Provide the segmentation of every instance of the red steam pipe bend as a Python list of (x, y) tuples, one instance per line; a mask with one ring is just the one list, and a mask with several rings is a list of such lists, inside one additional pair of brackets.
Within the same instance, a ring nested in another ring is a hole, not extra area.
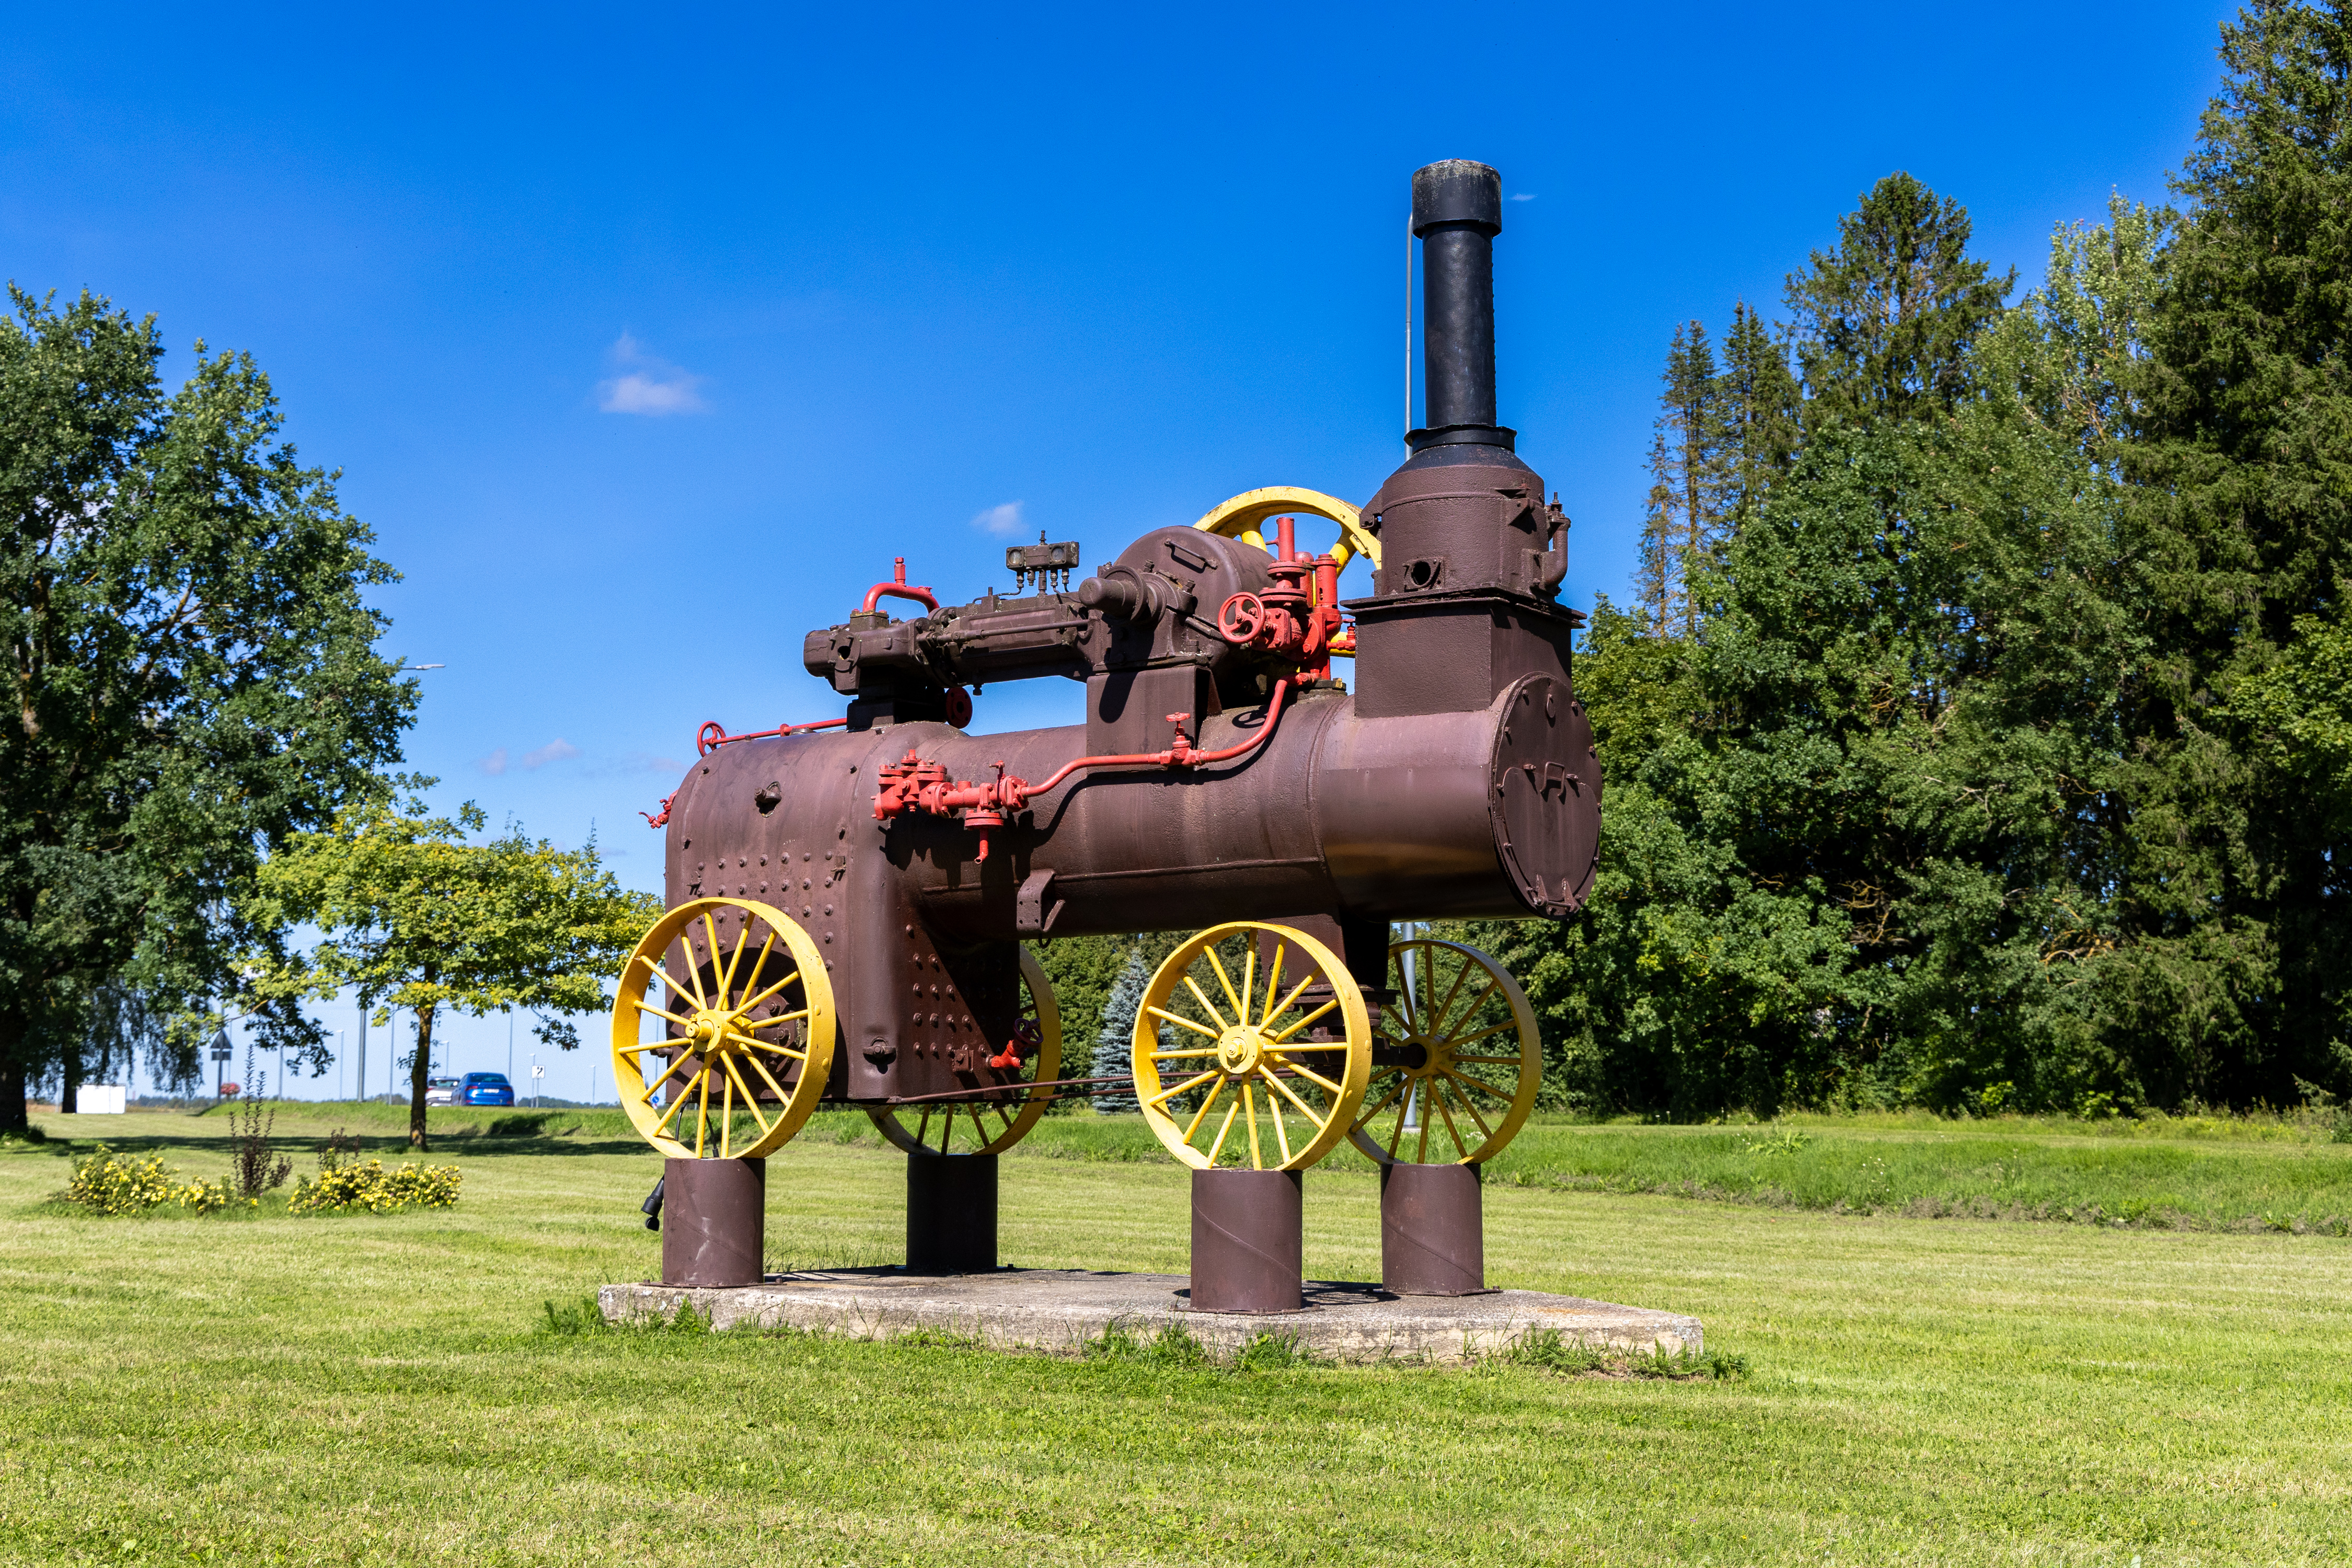
[(1073, 760), (1040, 784), (1021, 786), (1021, 804), (1049, 791), (1079, 769), (1106, 766), (1181, 765), (1189, 767), (1226, 761), (1243, 754), (1263, 743), (1273, 733), (1291, 683), (1287, 676), (1277, 680), (1270, 699), (1265, 721), (1250, 740), (1211, 752), (1172, 749), (1160, 752), (1089, 756)]
[(935, 612), (940, 607), (930, 587), (920, 585), (911, 585), (907, 583), (905, 558), (895, 558), (894, 581), (876, 584), (866, 592), (860, 613), (871, 614), (876, 611), (879, 599), (885, 596), (894, 596), (921, 604)]

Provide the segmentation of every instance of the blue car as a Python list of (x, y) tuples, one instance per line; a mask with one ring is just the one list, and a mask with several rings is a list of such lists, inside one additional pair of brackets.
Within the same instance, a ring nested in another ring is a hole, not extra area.
[(459, 1085), (455, 1100), (460, 1105), (512, 1107), (516, 1102), (514, 1089), (504, 1074), (494, 1072), (476, 1072), (466, 1075)]

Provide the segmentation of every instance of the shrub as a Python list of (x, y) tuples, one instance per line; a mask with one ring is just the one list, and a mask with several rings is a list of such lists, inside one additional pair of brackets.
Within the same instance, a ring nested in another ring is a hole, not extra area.
[(227, 1184), (199, 1180), (179, 1185), (158, 1156), (138, 1161), (114, 1154), (107, 1145), (100, 1144), (89, 1154), (75, 1161), (66, 1195), (68, 1201), (107, 1215), (139, 1215), (173, 1201), (198, 1215), (214, 1213), (226, 1206), (231, 1195)]
[(382, 1215), (411, 1206), (451, 1208), (457, 1200), (462, 1175), (456, 1167), (406, 1164), (387, 1173), (380, 1157), (360, 1163), (344, 1164), (323, 1170), (316, 1179), (301, 1178), (289, 1204), (289, 1213), (347, 1212), (357, 1209)]

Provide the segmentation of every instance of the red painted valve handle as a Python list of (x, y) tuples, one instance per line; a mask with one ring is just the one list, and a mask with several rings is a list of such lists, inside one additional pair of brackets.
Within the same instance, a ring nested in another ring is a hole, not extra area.
[(723, 727), (716, 721), (707, 721), (697, 733), (698, 754), (707, 755), (729, 738)]
[(1265, 606), (1255, 594), (1244, 591), (1233, 595), (1223, 604), (1218, 616), (1218, 629), (1228, 640), (1239, 644), (1247, 644), (1257, 639), (1265, 627), (1267, 616)]

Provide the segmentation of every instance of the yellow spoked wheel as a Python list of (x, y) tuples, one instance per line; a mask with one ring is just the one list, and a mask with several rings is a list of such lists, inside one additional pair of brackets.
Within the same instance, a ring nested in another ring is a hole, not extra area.
[(1049, 1083), (1060, 1078), (1061, 1037), (1057, 1006), (1050, 980), (1041, 965), (1024, 946), (1019, 952), (1023, 996), (1015, 1039), (1022, 1059), (1016, 1083), (979, 1100), (868, 1110), (868, 1116), (888, 1142), (909, 1153), (969, 1155), (998, 1152), (1020, 1142), (1045, 1113), (1058, 1091), (1051, 1089), (1019, 1087)]
[(1498, 1153), (1521, 1127), (1533, 1106), (1541, 1079), (1540, 1037), (1532, 1010), (1521, 988), (1494, 959), (1465, 944), (1422, 937), (1391, 944), (1388, 981), (1400, 998), (1376, 1037), (1369, 1105), (1350, 1129), (1350, 1138), (1365, 1153), (1383, 1163), (1483, 1163)]
[(1297, 487), (1277, 486), (1257, 489), (1229, 499), (1197, 521), (1194, 527), (1268, 549), (1270, 545), (1261, 531), (1264, 524), (1278, 515), (1303, 513), (1325, 518), (1339, 525), (1341, 537), (1331, 552), (1343, 567), (1358, 552), (1364, 555), (1377, 567), (1381, 560), (1378, 537), (1364, 524), (1357, 509), (1339, 498)]
[(613, 1016), (613, 1055), (621, 1101), (636, 1128), (661, 1152), (672, 1157), (764, 1157), (799, 1131), (825, 1090), (836, 1037), (834, 997), (821, 952), (803, 928), (782, 911), (758, 901), (707, 897), (668, 910), (637, 945), (624, 973)]
[(1354, 1125), (1371, 1071), (1370, 1030), (1361, 992), (1332, 952), (1300, 931), (1277, 925), (1241, 921), (1209, 928), (1180, 946), (1154, 973), (1139, 1008), (1131, 1051), (1137, 1094), (1149, 1124), (1171, 1152), (1189, 1166), (1302, 1170), (1318, 1162)]

